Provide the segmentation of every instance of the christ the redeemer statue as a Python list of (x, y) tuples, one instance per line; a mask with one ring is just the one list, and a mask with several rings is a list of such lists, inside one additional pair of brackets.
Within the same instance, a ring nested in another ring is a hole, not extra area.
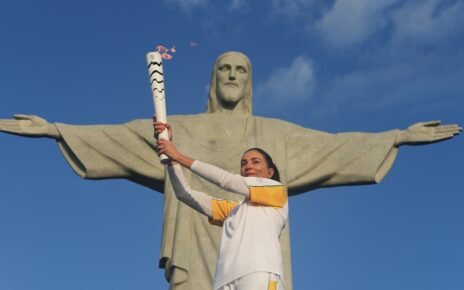
[[(400, 146), (427, 144), (452, 138), (462, 130), (458, 125), (441, 125), (437, 121), (417, 123), (404, 130), (394, 130), (378, 133), (348, 133), (332, 134), (301, 127), (282, 120), (252, 116), (252, 69), (250, 61), (244, 54), (237, 52), (228, 52), (219, 56), (213, 68), (210, 86), (207, 112), (202, 114), (169, 116), (168, 120), (175, 132), (175, 143), (182, 152), (232, 172), (238, 173), (241, 154), (250, 147), (261, 147), (272, 156), (280, 170), (282, 182), (288, 185), (290, 196), (325, 187), (359, 184), (379, 183), (390, 169)], [(164, 221), (159, 266), (165, 269), (165, 276), (172, 290), (211, 289), (213, 280), (221, 229), (208, 223), (207, 219), (177, 200), (164, 169), (154, 149), (152, 119), (133, 121), (119, 125), (105, 125), (77, 126), (48, 122), (40, 117), (28, 115), (15, 115), (14, 119), (0, 120), (0, 131), (28, 137), (47, 137), (56, 139), (61, 152), (76, 173), (85, 179), (102, 179), (123, 178), (164, 193)], [(184, 172), (192, 188), (215, 194), (217, 198), (238, 199), (234, 194), (223, 192), (188, 172)], [(289, 234), (287, 226), (281, 237), (281, 241), (286, 285), (285, 289), (292, 290)]]

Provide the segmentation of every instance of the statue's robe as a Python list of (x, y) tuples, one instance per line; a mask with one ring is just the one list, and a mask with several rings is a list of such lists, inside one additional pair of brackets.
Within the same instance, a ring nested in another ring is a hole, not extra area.
[[(331, 134), (301, 127), (281, 120), (249, 116), (239, 116), (214, 113), (172, 116), (167, 118), (173, 128), (175, 144), (181, 152), (205, 162), (213, 164), (228, 171), (238, 173), (243, 152), (252, 147), (260, 147), (267, 151), (273, 158), (280, 171), (282, 182), (287, 185), (291, 196), (322, 187), (357, 184), (366, 184), (379, 182), (389, 170), (396, 156), (397, 149), (394, 145), (398, 130), (379, 133), (349, 133)], [(56, 124), (62, 138), (59, 145), (66, 159), (79, 176), (90, 179), (124, 178), (164, 193), (164, 220), (160, 258), (160, 267), (164, 268), (171, 289), (180, 290), (211, 289), (222, 228), (208, 224), (208, 219), (177, 200), (164, 168), (154, 150), (152, 120), (135, 120), (124, 124), (116, 125), (73, 126), (62, 124)], [(193, 188), (220, 198), (239, 199), (238, 195), (224, 192), (186, 170), (185, 175)], [(281, 244), (284, 266), (286, 289), (292, 290), (289, 230), (288, 224), (281, 236)]]

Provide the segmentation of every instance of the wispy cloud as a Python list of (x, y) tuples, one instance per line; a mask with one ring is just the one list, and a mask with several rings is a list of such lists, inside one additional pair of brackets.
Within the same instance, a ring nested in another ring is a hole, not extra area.
[[(344, 59), (348, 54), (353, 61), (345, 68), (334, 69), (319, 76), (317, 89), (310, 98), (310, 109), (312, 116), (334, 115), (343, 110), (363, 111), (392, 110), (399, 107), (410, 106), (429, 106), (443, 101), (452, 102), (459, 100), (458, 92), (464, 91), (464, 84), (461, 79), (464, 74), (464, 55), (462, 50), (464, 31), (464, 2), (457, 0), (434, 0), (412, 1), (386, 0), (335, 0), (330, 7), (320, 8), (321, 13), (315, 15), (308, 11), (312, 1), (292, 0), (284, 7), (287, 15), (297, 17), (305, 29), (309, 29), (311, 37), (319, 38), (327, 49), (326, 53), (332, 57)], [(305, 13), (312, 16), (305, 19), (298, 17)], [(273, 3), (285, 3), (280, 0), (274, 0)], [(334, 63), (344, 65), (335, 60)]]
[(355, 48), (366, 43), (375, 38), (382, 38), (380, 45), (409, 44), (421, 44), (440, 45), (436, 42), (464, 31), (464, 2), (457, 0), (434, 0), (412, 1), (390, 0), (334, 0), (329, 7), (312, 0), (272, 0), (271, 5), (271, 15), (279, 15), (291, 22), (298, 22), (301, 29), (319, 37), (328, 48), (337, 49)]
[(223, 1), (201, 0), (164, 0), (166, 4), (176, 8), (187, 14), (194, 22), (196, 27), (202, 27), (203, 31), (203, 38), (208, 45), (219, 46), (227, 46), (229, 39), (232, 39), (234, 35), (243, 31), (248, 22), (244, 16), (245, 15), (252, 11), (250, 0), (229, 0)]
[(314, 4), (315, 0), (272, 0), (271, 5), (271, 13), (278, 15), (284, 15), (292, 19), (298, 16), (303, 12), (307, 12), (305, 11)]
[(327, 44), (332, 47), (339, 48), (349, 47), (361, 43), (375, 33), (385, 28), (388, 23), (387, 19), (384, 13), (387, 9), (400, 0), (378, 0), (374, 1), (368, 0), (353, 0), (349, 1), (337, 0), (329, 11), (325, 14), (315, 23), (313, 27), (320, 35)]
[(314, 90), (316, 82), (314, 72), (312, 60), (305, 56), (297, 56), (292, 62), (289, 67), (284, 67), (276, 69), (272, 72), (267, 80), (257, 85), (254, 93), (257, 100), (261, 101), (265, 100), (270, 103), (278, 105), (286, 104), (289, 105), (300, 103), (309, 100)]
[(184, 12), (191, 13), (194, 8), (205, 8), (208, 4), (209, 0), (165, 0), (166, 3), (175, 5), (182, 9)]
[(372, 67), (350, 72), (333, 79), (326, 84), (325, 88), (314, 101), (318, 106), (311, 106), (314, 114), (321, 116), (335, 114), (341, 110), (364, 111), (393, 110), (398, 107), (411, 106), (426, 106), (431, 102), (441, 102), (457, 100), (461, 98), (458, 94), (464, 90), (464, 84), (461, 79), (464, 74), (464, 63), (462, 58), (457, 59), (451, 55), (440, 59), (420, 60), (419, 58), (407, 63), (395, 63), (379, 67)]
[(464, 3), (461, 1), (454, 2), (438, 0), (426, 0), (428, 1), (414, 2), (410, 3), (392, 11), (392, 24), (394, 31), (392, 38), (392, 42), (396, 44), (426, 44), (434, 46), (441, 45), (443, 41), (450, 40), (450, 38), (464, 32)]
[[(185, 12), (190, 13), (196, 8), (206, 8), (209, 6), (213, 5), (213, 2), (210, 2), (210, 0), (165, 0), (166, 3), (175, 5)], [(230, 0), (230, 2), (228, 8), (229, 10), (234, 11), (240, 10), (248, 6), (248, 0)]]

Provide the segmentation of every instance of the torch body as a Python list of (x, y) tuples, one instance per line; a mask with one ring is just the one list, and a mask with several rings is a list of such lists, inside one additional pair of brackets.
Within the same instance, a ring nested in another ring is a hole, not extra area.
[[(153, 97), (154, 108), (157, 119), (158, 122), (167, 123), (166, 111), (165, 92), (163, 69), (161, 53), (157, 52), (149, 52), (146, 56), (148, 73), (151, 84), (151, 88)], [(161, 154), (160, 159), (161, 163), (165, 164), (170, 160), (165, 154)], [(167, 130), (165, 130), (157, 137), (160, 138), (169, 139)]]

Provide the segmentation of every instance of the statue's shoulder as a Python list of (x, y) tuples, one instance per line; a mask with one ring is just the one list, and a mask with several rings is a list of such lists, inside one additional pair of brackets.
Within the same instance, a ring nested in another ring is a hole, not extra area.
[(200, 113), (196, 114), (189, 114), (173, 115), (167, 116), (168, 122), (173, 123), (195, 122), (200, 122), (203, 120), (207, 119), (209, 114), (204, 113)]
[(253, 117), (257, 123), (261, 123), (264, 125), (263, 126), (277, 129), (294, 130), (311, 130), (313, 129), (306, 128), (297, 124), (287, 121), (275, 118), (264, 117), (258, 116), (253, 116)]
[[(206, 118), (203, 116), (207, 114), (202, 113), (200, 114), (179, 115), (169, 115), (167, 118), (169, 123), (180, 123), (188, 121), (199, 121), (204, 118)], [(124, 125), (133, 126), (141, 126), (152, 125), (152, 119), (135, 119), (125, 123)]]
[(147, 129), (148, 127), (152, 127), (152, 120), (150, 119), (135, 119), (122, 124), (125, 127), (138, 131), (143, 129)]
[[(224, 123), (231, 122), (235, 120), (242, 120), (246, 119), (255, 126), (260, 126), (263, 130), (280, 131), (288, 133), (294, 132), (298, 132), (318, 134), (318, 133), (327, 134), (326, 132), (320, 131), (302, 126), (291, 122), (279, 119), (259, 116), (250, 116), (246, 117), (240, 116), (222, 116), (218, 114), (206, 113), (200, 113), (196, 114), (170, 115), (167, 118), (169, 123), (175, 128), (179, 128), (192, 129), (198, 127), (202, 127), (208, 123), (215, 123), (219, 124)], [(135, 129), (152, 129), (152, 119), (136, 119), (124, 124), (126, 126)]]
[[(168, 115), (167, 118), (168, 123), (170, 123), (174, 131), (180, 134), (183, 134), (187, 132), (195, 132), (201, 129), (204, 125), (212, 121), (207, 118), (206, 114), (192, 114), (190, 115)], [(133, 131), (143, 135), (151, 136), (153, 129), (152, 119), (138, 119), (130, 121), (123, 125)]]
[(302, 127), (294, 123), (287, 121), (275, 118), (264, 117), (260, 116), (253, 116), (253, 118), (257, 121), (255, 122), (260, 122), (267, 126), (272, 126), (291, 127), (295, 127), (295, 128), (299, 127), (303, 128)]
[(315, 136), (316, 135), (330, 135), (329, 133), (302, 126), (291, 122), (275, 118), (262, 117), (258, 116), (254, 116), (256, 123), (261, 123), (263, 128), (263, 129), (273, 131), (273, 132), (277, 131), (284, 132), (290, 135), (294, 134), (301, 135), (299, 134)]

